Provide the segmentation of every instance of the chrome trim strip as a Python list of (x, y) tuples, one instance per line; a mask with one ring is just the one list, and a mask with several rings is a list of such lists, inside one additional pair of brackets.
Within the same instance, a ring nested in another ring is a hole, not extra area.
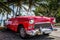
[(49, 22), (39, 22), (34, 24), (40, 24), (47, 23), (51, 23)]

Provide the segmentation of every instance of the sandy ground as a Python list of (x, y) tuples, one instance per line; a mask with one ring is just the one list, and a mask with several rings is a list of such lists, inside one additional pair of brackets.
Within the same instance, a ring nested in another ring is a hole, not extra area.
[(50, 35), (58, 37), (60, 37), (60, 28), (56, 28), (57, 30), (58, 31), (53, 31)]

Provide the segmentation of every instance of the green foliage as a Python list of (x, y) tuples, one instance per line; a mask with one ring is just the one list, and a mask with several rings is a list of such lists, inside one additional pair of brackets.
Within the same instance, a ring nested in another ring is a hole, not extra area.
[(56, 20), (59, 24), (60, 20), (60, 9), (59, 7), (58, 12), (56, 15), (58, 16), (56, 16)]
[[(39, 7), (37, 7), (39, 11), (37, 11), (38, 13), (41, 12), (42, 14), (45, 13), (44, 15), (46, 16), (53, 16), (56, 17), (57, 11), (59, 7), (59, 4), (58, 3), (59, 3), (59, 0), (45, 0), (45, 2), (47, 2), (47, 4), (45, 4), (44, 3), (39, 6)], [(39, 10), (39, 9), (42, 9), (42, 10)], [(39, 8), (40, 6), (41, 8)], [(47, 4), (49, 4), (47, 5)], [(42, 7), (41, 6), (42, 6)], [(46, 15), (47, 14), (47, 15)]]
[(35, 12), (36, 16), (37, 15), (41, 14), (39, 15), (43, 14), (41, 15), (47, 15), (44, 13), (48, 12), (45, 10), (48, 10), (44, 7), (40, 6), (38, 7), (36, 7)]
[(6, 0), (0, 0), (0, 2), (6, 2)]

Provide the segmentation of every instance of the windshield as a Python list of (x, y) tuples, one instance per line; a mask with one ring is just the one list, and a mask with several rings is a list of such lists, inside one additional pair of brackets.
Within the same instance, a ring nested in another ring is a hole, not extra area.
[(35, 16), (34, 12), (32, 11), (35, 10), (34, 5), (28, 12), (28, 8), (29, 9), (27, 5), (23, 5), (26, 9), (26, 10), (22, 7), (21, 11), (20, 9), (21, 13), (21, 16)]
[(34, 12), (30, 11), (30, 12), (23, 11), (25, 12), (21, 12), (21, 16), (35, 16)]

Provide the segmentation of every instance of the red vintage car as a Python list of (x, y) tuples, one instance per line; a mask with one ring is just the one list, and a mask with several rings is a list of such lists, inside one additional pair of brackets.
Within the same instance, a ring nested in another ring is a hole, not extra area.
[(16, 16), (18, 17), (14, 17), (9, 19), (5, 22), (6, 29), (7, 28), (11, 30), (19, 33), (22, 38), (26, 38), (29, 34), (31, 36), (38, 35), (45, 34), (49, 35), (53, 30), (53, 26), (54, 28), (53, 24), (55, 24), (55, 18), (54, 17), (50, 17), (40, 16)]

